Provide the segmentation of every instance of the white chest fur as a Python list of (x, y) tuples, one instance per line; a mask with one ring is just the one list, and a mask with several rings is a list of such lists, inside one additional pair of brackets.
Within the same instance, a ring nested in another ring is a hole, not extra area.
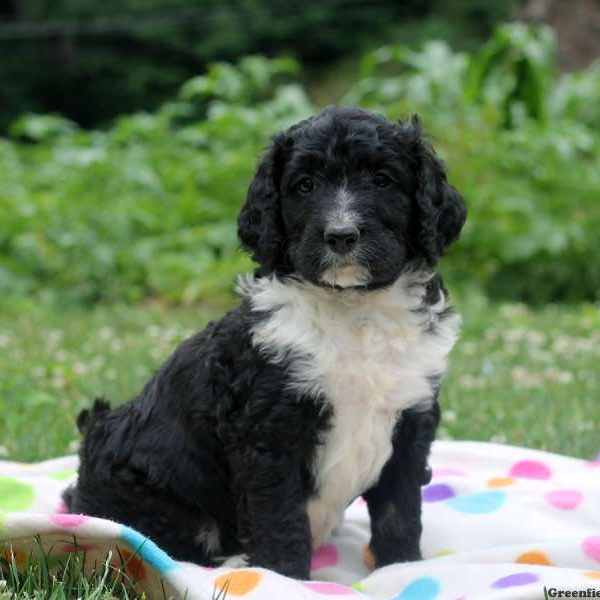
[(324, 542), (352, 500), (376, 481), (391, 452), (391, 438), (394, 426), (401, 411), (414, 406), (427, 407), (432, 395), (428, 376), (441, 374), (445, 370), (447, 357), (456, 339), (459, 322), (457, 315), (442, 315), (445, 300), (442, 296), (434, 306), (422, 307), (425, 285), (431, 275), (412, 272), (400, 277), (392, 287), (370, 292), (329, 290), (303, 282), (270, 278), (247, 280), (240, 285), (241, 292), (250, 299), (253, 310), (269, 313), (253, 330), (253, 341), (275, 361), (291, 358), (290, 385), (312, 396), (324, 395), (333, 410), (332, 426), (317, 454), (315, 465), (317, 493), (307, 507), (315, 547)]

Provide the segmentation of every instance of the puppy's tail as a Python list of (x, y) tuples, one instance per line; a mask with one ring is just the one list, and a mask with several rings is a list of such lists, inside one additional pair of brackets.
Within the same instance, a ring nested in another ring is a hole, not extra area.
[(63, 491), (62, 495), (62, 499), (64, 502), (67, 509), (67, 512), (71, 512), (73, 509), (74, 500), (75, 498), (76, 488), (75, 484), (71, 484), (68, 488)]
[(77, 418), (76, 423), (81, 434), (85, 433), (88, 429), (93, 420), (103, 416), (105, 414), (111, 410), (109, 403), (102, 398), (96, 398), (92, 407), (90, 410), (86, 409), (80, 412)]

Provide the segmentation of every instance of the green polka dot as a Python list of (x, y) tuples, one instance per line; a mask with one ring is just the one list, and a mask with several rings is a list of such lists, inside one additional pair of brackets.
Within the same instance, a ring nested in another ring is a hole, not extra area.
[(35, 496), (33, 486), (8, 477), (0, 476), (0, 511), (6, 511), (6, 512), (26, 510), (33, 502)]
[(76, 471), (72, 469), (64, 469), (66, 470), (57, 471), (49, 475), (51, 478), (57, 480), (67, 480), (72, 478), (76, 476)]
[(359, 592), (365, 592), (365, 589), (362, 583), (360, 582), (356, 582), (351, 585), (351, 586), (353, 589)]

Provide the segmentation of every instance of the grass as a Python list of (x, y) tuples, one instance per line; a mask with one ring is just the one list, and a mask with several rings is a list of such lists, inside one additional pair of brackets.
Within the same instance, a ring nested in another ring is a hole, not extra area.
[(69, 554), (62, 565), (48, 558), (43, 549), (42, 542), (38, 538), (39, 550), (29, 557), (24, 567), (18, 568), (14, 556), (9, 560), (0, 560), (0, 600), (19, 598), (23, 600), (68, 600), (72, 599), (99, 600), (129, 600), (133, 598), (147, 598), (121, 570), (112, 565), (109, 556), (103, 564), (84, 569), (86, 558), (83, 554)]
[[(45, 552), (41, 539), (37, 537), (38, 550), (31, 553), (23, 566), (19, 567), (14, 555), (10, 554), (10, 558), (0, 558), (0, 600), (13, 600), (17, 598), (24, 600), (127, 600), (135, 599), (146, 600), (147, 596), (125, 572), (124, 568), (131, 557), (126, 559), (119, 554), (120, 567), (114, 564), (113, 556), (109, 554), (103, 563), (90, 565), (85, 553), (70, 553), (64, 561), (57, 561), (56, 557), (49, 557)], [(211, 600), (226, 600), (228, 595), (229, 579), (224, 584), (214, 587)], [(173, 600), (172, 596), (164, 588), (151, 596), (157, 600)]]
[[(550, 306), (534, 310), (519, 304), (493, 304), (473, 292), (455, 300), (464, 319), (463, 334), (452, 356), (450, 370), (444, 384), (441, 398), (444, 414), (440, 437), (459, 439), (490, 440), (533, 447), (588, 458), (600, 451), (596, 429), (600, 383), (600, 307), (592, 305)], [(74, 425), (76, 414), (100, 394), (116, 404), (134, 395), (180, 341), (224, 311), (225, 307), (174, 308), (158, 304), (138, 306), (100, 306), (89, 311), (81, 308), (51, 309), (22, 301), (18, 304), (3, 303), (0, 307), (0, 451), (2, 457), (25, 461), (38, 460), (76, 451), (79, 436)]]

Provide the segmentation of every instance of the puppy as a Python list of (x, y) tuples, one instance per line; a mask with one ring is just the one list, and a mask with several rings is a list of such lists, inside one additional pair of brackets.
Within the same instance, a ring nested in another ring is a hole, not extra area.
[(242, 555), (247, 564), (272, 569), (292, 577), (308, 579), (311, 551), (327, 540), (349, 503), (361, 494), (368, 504), (372, 533), (370, 547), (376, 566), (420, 558), (421, 486), (429, 481), (428, 454), (441, 415), (437, 399), (448, 356), (457, 336), (458, 316), (446, 307), (446, 293), (434, 268), (446, 247), (457, 239), (466, 217), (464, 201), (447, 180), (444, 168), (423, 136), (418, 119), (395, 124), (378, 115), (352, 108), (329, 108), (275, 136), (258, 167), (239, 217), (239, 239), (260, 267), (238, 284), (242, 305), (181, 344), (134, 400), (113, 410), (101, 400), (77, 420), (83, 435), (78, 482), (66, 495), (70, 511), (112, 519), (129, 525), (149, 536), (175, 558), (207, 565), (221, 564), (227, 556)]

